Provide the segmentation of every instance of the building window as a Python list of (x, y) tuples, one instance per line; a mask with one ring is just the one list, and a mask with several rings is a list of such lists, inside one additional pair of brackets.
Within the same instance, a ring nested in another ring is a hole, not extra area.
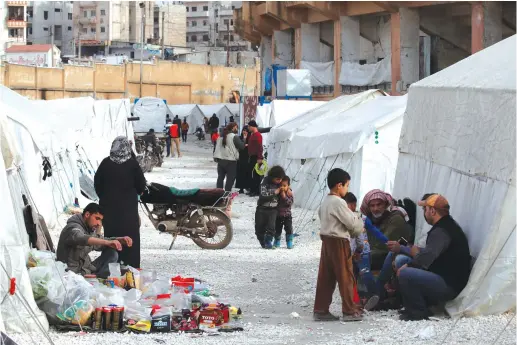
[(366, 59), (363, 59), (359, 60), (359, 62), (360, 65), (364, 65), (368, 62), (367, 61)]
[(104, 33), (105, 31), (105, 27), (101, 27), (101, 33)]
[(215, 9), (215, 17), (218, 17), (218, 9)]
[(192, 21), (192, 27), (196, 27), (197, 25), (197, 21)]
[(224, 39), (223, 37), (224, 41), (227, 41), (229, 37), (228, 35), (224, 35)]
[(228, 19), (224, 19), (224, 24), (226, 27), (229, 23), (229, 20)]
[(187, 20), (186, 25), (187, 28), (188, 26), (189, 28), (190, 24)]
[(96, 33), (96, 28), (92, 28), (94, 27), (90, 28), (91, 33)]
[(189, 36), (186, 37), (186, 42), (189, 42), (190, 40)]
[(197, 7), (192, 7), (191, 10), (193, 12), (197, 12)]
[(216, 23), (215, 26), (215, 32), (218, 33), (219, 31), (219, 26), (218, 28), (219, 23)]
[(32, 35), (32, 27), (28, 27), (28, 34), (31, 35)]
[(207, 20), (203, 20), (203, 26), (207, 26)]
[(235, 8), (235, 6), (233, 5), (231, 7), (233, 11)]
[(186, 7), (186, 12), (189, 12), (189, 7)]
[(203, 41), (205, 42), (209, 41), (209, 36), (207, 35), (203, 35)]
[(233, 26), (234, 25), (233, 20), (232, 18), (230, 21), (230, 25)]
[(48, 31), (49, 30), (48, 27), (44, 27), (43, 30), (44, 31)]
[(87, 18), (88, 16), (88, 15), (87, 11), (84, 11), (83, 14), (84, 18)]
[(87, 28), (83, 28), (82, 31), (84, 34), (87, 34)]
[(68, 13), (68, 20), (72, 20), (72, 13)]
[(230, 35), (230, 41), (234, 41), (234, 36), (232, 35)]
[(203, 6), (203, 11), (208, 11), (208, 6)]
[(44, 13), (44, 20), (48, 20), (48, 11), (44, 11), (43, 15)]
[(70, 26), (68, 26), (68, 31), (72, 31), (72, 27)]
[(101, 9), (100, 14), (101, 16), (105, 16), (106, 14), (105, 10), (103, 9)]
[(57, 8), (55, 8), (55, 12), (57, 13), (61, 12), (61, 9)]
[(95, 10), (91, 10), (91, 17), (95, 17), (96, 15), (96, 14)]
[(197, 42), (197, 35), (196, 37), (195, 35), (191, 37), (191, 41), (193, 42)]

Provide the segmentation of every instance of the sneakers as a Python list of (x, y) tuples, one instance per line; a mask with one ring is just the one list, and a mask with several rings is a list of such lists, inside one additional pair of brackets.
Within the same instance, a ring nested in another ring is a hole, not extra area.
[(280, 239), (275, 239), (273, 246), (275, 248), (280, 248), (281, 244), (281, 243)]
[(293, 249), (294, 246), (293, 241), (294, 236), (292, 235), (286, 235), (286, 240), (287, 248), (289, 249)]
[(264, 248), (267, 249), (273, 249), (273, 240), (274, 240), (273, 236), (267, 235), (264, 238)]
[(319, 321), (317, 322), (325, 321), (323, 322), (330, 321), (338, 321), (340, 318), (330, 313), (324, 313), (326, 314), (320, 313), (314, 313), (313, 316), (314, 321)]

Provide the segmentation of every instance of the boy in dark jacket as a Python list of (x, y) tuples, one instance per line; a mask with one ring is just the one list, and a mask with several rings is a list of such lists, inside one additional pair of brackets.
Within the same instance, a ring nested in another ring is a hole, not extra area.
[(267, 176), (262, 182), (260, 188), (260, 192), (255, 215), (255, 232), (258, 240), (262, 248), (269, 249), (273, 249), (273, 242), (275, 234), (277, 211), (279, 196), (281, 192), (281, 183), (285, 173), (283, 168), (279, 166), (273, 166), (269, 171)]
[(288, 250), (293, 248), (293, 235), (292, 218), (291, 207), (293, 203), (294, 199), (293, 193), (290, 187), (290, 179), (288, 176), (284, 176), (281, 183), (281, 191), (279, 196), (278, 213), (276, 219), (276, 230), (274, 246), (276, 248), (280, 247), (281, 240), (282, 230), (285, 229), (286, 237), (286, 242)]

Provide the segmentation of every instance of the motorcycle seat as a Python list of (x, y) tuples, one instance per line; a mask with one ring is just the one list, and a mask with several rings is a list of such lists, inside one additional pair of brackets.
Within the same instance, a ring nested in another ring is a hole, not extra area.
[(176, 187), (169, 187), (170, 190), (173, 195), (177, 197), (187, 197), (196, 195), (199, 191), (200, 190), (199, 188), (191, 189), (183, 189), (185, 190), (174, 188)]

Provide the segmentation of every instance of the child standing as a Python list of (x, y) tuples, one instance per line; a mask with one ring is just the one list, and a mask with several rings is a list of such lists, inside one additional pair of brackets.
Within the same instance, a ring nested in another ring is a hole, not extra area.
[(274, 166), (268, 171), (268, 175), (263, 180), (260, 187), (260, 192), (255, 215), (255, 234), (262, 248), (269, 249), (273, 249), (273, 241), (275, 233), (275, 229), (279, 196), (281, 192), (281, 188), (280, 186), (285, 173), (283, 168), (279, 166)]
[[(370, 246), (368, 240), (368, 236), (364, 227), (362, 231), (357, 237), (351, 241), (351, 249), (353, 256), (353, 262), (354, 272), (357, 272), (366, 288), (368, 299), (364, 305), (364, 310), (370, 310), (377, 305), (379, 298), (377, 294), (377, 287), (372, 273), (370, 267)], [(349, 192), (343, 198), (346, 202), (350, 210), (360, 216), (356, 211), (357, 203), (357, 199), (353, 193)]]
[(349, 209), (346, 203), (342, 198), (347, 194), (351, 178), (347, 171), (337, 168), (328, 172), (327, 181), (330, 192), (325, 198), (319, 210), (319, 216), (321, 225), (320, 234), (322, 244), (313, 316), (316, 321), (336, 321), (340, 319), (328, 312), (337, 281), (342, 302), (342, 314), (341, 321), (362, 321), (361, 311), (353, 302), (353, 296), (355, 280), (353, 272), (350, 242), (350, 237), (359, 235), (363, 229), (363, 221)]
[(278, 206), (278, 213), (276, 219), (276, 232), (275, 237), (274, 248), (279, 248), (281, 241), (282, 230), (285, 229), (286, 237), (286, 242), (288, 250), (293, 248), (293, 234), (291, 206), (292, 206), (294, 199), (293, 193), (290, 187), (290, 179), (288, 176), (284, 176), (281, 183), (281, 189)]

